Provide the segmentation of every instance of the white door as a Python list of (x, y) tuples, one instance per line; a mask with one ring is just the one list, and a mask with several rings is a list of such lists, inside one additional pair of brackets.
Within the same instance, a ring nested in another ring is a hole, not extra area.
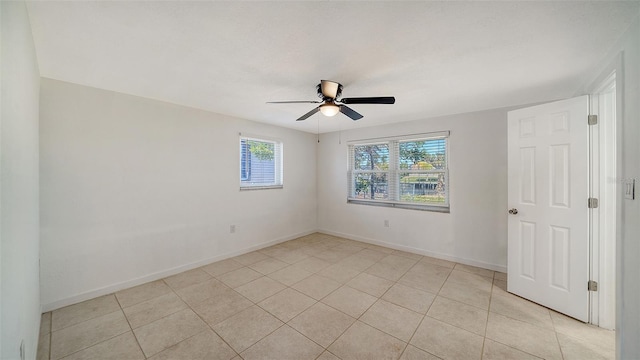
[(588, 181), (588, 95), (577, 98), (511, 111), (508, 115), (508, 291), (587, 323), (589, 310), (588, 282), (589, 278)]

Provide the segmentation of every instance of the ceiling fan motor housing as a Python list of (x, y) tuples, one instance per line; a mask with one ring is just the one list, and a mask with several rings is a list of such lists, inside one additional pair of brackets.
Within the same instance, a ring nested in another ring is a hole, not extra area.
[(343, 86), (341, 84), (334, 82), (323, 80), (325, 82), (333, 83), (337, 85), (337, 89), (335, 97), (331, 98), (333, 97), (324, 96), (322, 87), (322, 83), (321, 83), (316, 86), (317, 92), (318, 97), (322, 99), (324, 101), (330, 101), (338, 99), (341, 95), (342, 90)]

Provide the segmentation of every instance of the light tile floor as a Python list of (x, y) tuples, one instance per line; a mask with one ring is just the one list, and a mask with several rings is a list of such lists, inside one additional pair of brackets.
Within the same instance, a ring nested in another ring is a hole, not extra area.
[(313, 234), (295, 240), (211, 264), (173, 276), (43, 314), (37, 359), (279, 359), (539, 359), (614, 359), (614, 332), (584, 324), (506, 292), (506, 274), (321, 234)]

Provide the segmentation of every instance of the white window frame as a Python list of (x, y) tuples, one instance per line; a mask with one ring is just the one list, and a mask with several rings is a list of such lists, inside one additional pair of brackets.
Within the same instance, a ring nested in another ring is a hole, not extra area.
[[(353, 140), (348, 142), (348, 169), (347, 174), (348, 180), (348, 187), (347, 202), (351, 204), (371, 205), (428, 211), (443, 212), (449, 213), (450, 209), (449, 186), (449, 145), (450, 131), (444, 131), (442, 132), (426, 133), (401, 136), (376, 138), (372, 139)], [(400, 169), (399, 161), (400, 157), (399, 150), (399, 142), (415, 141), (435, 140), (438, 139), (445, 139), (445, 170), (424, 170)], [(444, 172), (445, 199), (444, 203), (423, 203), (403, 201), (400, 200), (400, 173), (417, 173), (421, 174), (436, 173), (440, 174)], [(355, 170), (355, 156), (354, 147), (364, 145), (373, 145), (376, 144), (387, 144), (389, 149), (389, 170)], [(387, 191), (389, 191), (389, 199), (380, 200), (376, 199), (366, 199), (356, 198), (355, 189), (355, 175), (367, 173), (382, 173), (387, 174)]]
[[(240, 191), (251, 190), (276, 189), (283, 189), (283, 154), (284, 150), (282, 141), (275, 139), (258, 136), (248, 136), (240, 134), (239, 139), (239, 167), (238, 171)], [(244, 141), (256, 141), (274, 144), (274, 183), (263, 183), (261, 182), (253, 184), (243, 179), (242, 172), (242, 165), (243, 160), (242, 155), (243, 150), (242, 143)]]

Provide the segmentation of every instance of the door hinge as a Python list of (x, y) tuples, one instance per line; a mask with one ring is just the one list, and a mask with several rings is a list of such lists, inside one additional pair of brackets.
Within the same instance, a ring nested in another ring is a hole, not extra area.
[(588, 208), (598, 208), (599, 203), (597, 198), (588, 198)]
[(598, 283), (596, 281), (590, 280), (588, 282), (588, 291), (598, 291)]
[(588, 115), (588, 125), (596, 125), (598, 122), (598, 116), (596, 115)]

